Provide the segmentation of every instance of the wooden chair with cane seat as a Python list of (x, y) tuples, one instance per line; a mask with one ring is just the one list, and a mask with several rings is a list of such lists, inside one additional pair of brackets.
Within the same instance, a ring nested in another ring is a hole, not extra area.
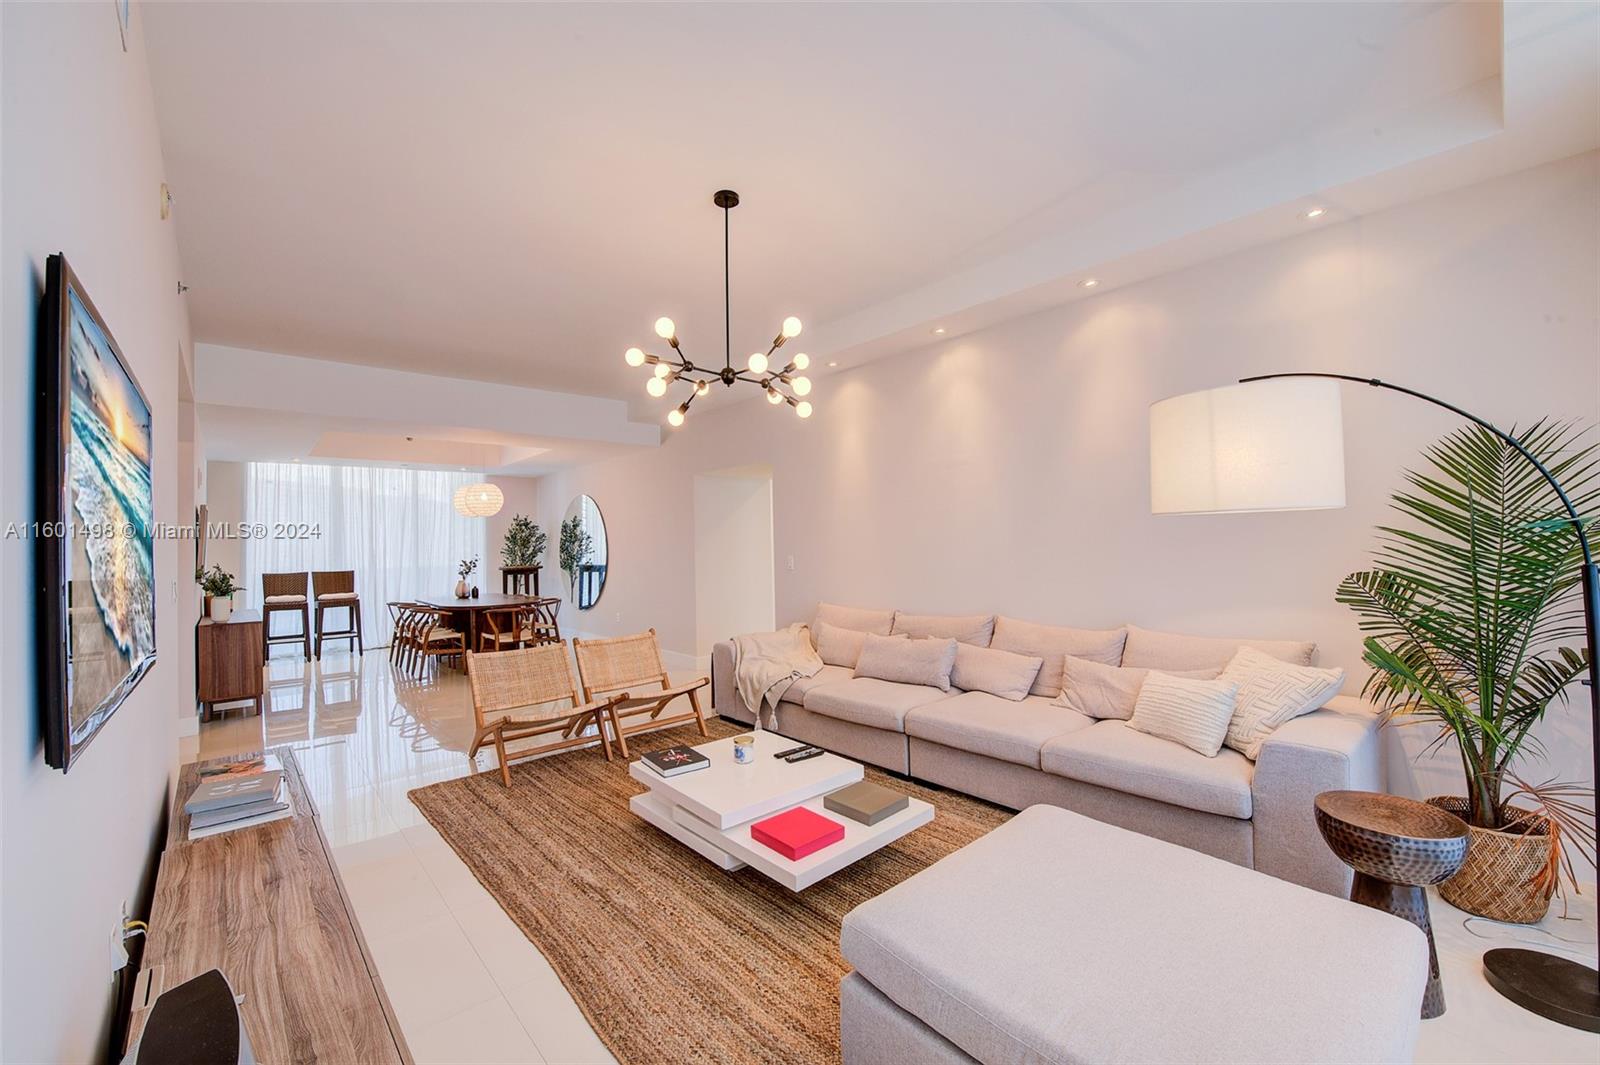
[(562, 601), (555, 597), (543, 597), (536, 599), (526, 612), (522, 634), (523, 644), (528, 645), (561, 641), (557, 617)]
[(458, 659), (469, 651), (466, 634), (450, 626), (451, 617), (448, 611), (427, 607), (419, 607), (412, 611), (412, 619), (408, 641), (411, 646), (411, 664), (420, 670), (421, 666), (431, 660), (435, 662), (441, 657)]
[[(585, 702), (624, 693), (606, 709), (613, 734), (624, 759), (629, 758), (626, 735), (667, 725), (696, 723), (702, 736), (709, 737), (698, 695), (699, 689), (709, 684), (709, 677), (698, 677), (685, 684), (672, 686), (661, 658), (656, 634), (653, 628), (644, 633), (608, 639), (572, 641)], [(661, 716), (668, 704), (681, 696), (688, 697), (692, 709), (670, 717)], [(624, 728), (622, 718), (649, 715), (647, 721)]]
[[(594, 743), (596, 738), (582, 734), (592, 724), (607, 762), (613, 757), (605, 735), (604, 715), (625, 694), (598, 700), (581, 699), (564, 643), (551, 643), (489, 654), (471, 653), (467, 655), (467, 668), (472, 694), (477, 730), (468, 753), (470, 759), (491, 742), (497, 751), (503, 785), (510, 788), (509, 757), (532, 756)], [(558, 732), (556, 740), (508, 753), (507, 743)], [(550, 708), (549, 703), (568, 704)]]
[[(269, 657), (271, 644), (287, 642), (302, 643), (306, 660), (312, 659), (310, 612), (308, 598), (308, 576), (306, 572), (292, 573), (262, 573), (263, 588), (262, 617), (263, 655)], [(273, 615), (279, 613), (294, 613), (300, 616), (300, 632), (271, 635)]]
[(519, 648), (524, 642), (521, 635), (528, 612), (527, 607), (509, 607), (483, 611), (479, 617), (477, 637), (478, 644), (473, 650), (481, 652), (512, 650)]

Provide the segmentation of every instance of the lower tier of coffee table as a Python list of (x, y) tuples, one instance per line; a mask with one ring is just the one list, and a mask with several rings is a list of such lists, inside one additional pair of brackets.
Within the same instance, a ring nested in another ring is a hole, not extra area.
[(845, 825), (844, 839), (794, 862), (752, 838), (749, 822), (723, 831), (655, 792), (646, 792), (630, 799), (630, 808), (636, 815), (729, 872), (748, 865), (792, 891), (800, 891), (876, 851), (933, 819), (934, 807), (920, 799), (910, 799), (907, 808), (874, 825), (865, 825), (825, 809), (821, 795), (798, 805)]

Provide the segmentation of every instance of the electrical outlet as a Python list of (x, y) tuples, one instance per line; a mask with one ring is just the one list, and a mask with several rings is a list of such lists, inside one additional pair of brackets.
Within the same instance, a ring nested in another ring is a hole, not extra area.
[(795, 557), (791, 554), (786, 557), (786, 569), (791, 572), (795, 571)]
[(128, 901), (123, 900), (120, 907), (120, 915), (112, 932), (110, 942), (110, 960), (111, 972), (114, 974), (126, 967), (130, 959), (125, 943), (126, 929), (128, 918)]

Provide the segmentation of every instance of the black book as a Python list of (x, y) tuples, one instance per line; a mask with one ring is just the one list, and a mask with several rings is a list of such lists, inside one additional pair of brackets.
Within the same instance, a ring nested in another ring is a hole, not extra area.
[(642, 755), (641, 761), (663, 777), (670, 777), (705, 768), (710, 764), (709, 758), (690, 747), (680, 745)]

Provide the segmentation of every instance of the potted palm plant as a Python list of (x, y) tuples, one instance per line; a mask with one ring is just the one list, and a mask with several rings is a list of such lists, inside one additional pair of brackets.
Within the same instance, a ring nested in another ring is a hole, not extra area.
[[(1594, 792), (1556, 781), (1531, 783), (1517, 774), (1517, 763), (1540, 748), (1532, 729), (1588, 668), (1583, 636), (1578, 547), (1554, 493), (1536, 469), (1509, 444), (1483, 428), (1469, 426), (1447, 436), (1427, 451), (1428, 469), (1406, 473), (1406, 486), (1393, 495), (1393, 508), (1408, 519), (1403, 527), (1382, 527), (1373, 567), (1346, 577), (1336, 599), (1354, 610), (1366, 635), (1364, 661), (1373, 668), (1363, 693), (1384, 707), (1391, 723), (1404, 716), (1439, 727), (1428, 750), (1453, 745), (1460, 754), (1467, 794), (1429, 800), (1468, 821), (1469, 853), (1460, 871), (1439, 889), (1446, 900), (1470, 912), (1501, 920), (1529, 922), (1542, 918), (1564, 872), (1571, 883), (1571, 856), (1563, 847), (1594, 858), (1592, 817), (1583, 804)], [(1515, 436), (1558, 477), (1581, 514), (1591, 514), (1600, 498), (1600, 454), (1572, 424), (1541, 422)]]

